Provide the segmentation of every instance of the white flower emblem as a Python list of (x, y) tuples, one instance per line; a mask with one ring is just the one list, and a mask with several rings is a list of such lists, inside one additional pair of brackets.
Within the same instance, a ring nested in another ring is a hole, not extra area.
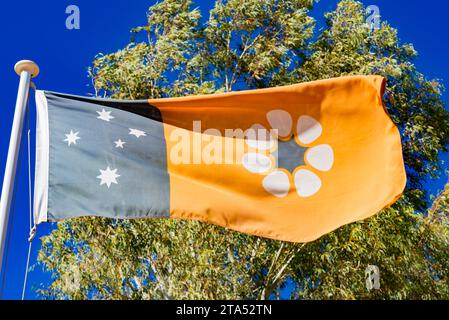
[[(272, 195), (281, 198), (288, 195), (293, 185), (299, 197), (309, 197), (315, 194), (322, 188), (321, 178), (309, 168), (312, 167), (318, 171), (325, 172), (331, 170), (334, 162), (334, 153), (332, 148), (329, 144), (312, 145), (322, 134), (323, 128), (319, 121), (308, 115), (300, 116), (295, 124), (297, 129), (293, 130), (293, 120), (290, 114), (284, 110), (273, 110), (267, 113), (267, 119), (272, 129), (277, 131), (276, 137), (260, 124), (256, 124), (251, 127), (256, 133), (255, 137), (247, 137), (246, 142), (249, 146), (257, 150), (257, 152), (249, 152), (244, 155), (242, 161), (244, 167), (252, 173), (267, 174), (262, 183), (263, 188)], [(278, 155), (277, 160), (272, 157), (266, 155), (267, 150), (272, 156), (276, 151)]]

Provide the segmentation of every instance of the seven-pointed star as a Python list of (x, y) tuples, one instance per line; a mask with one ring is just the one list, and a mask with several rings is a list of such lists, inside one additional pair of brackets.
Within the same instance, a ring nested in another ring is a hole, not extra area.
[(117, 184), (118, 184), (117, 179), (117, 178), (121, 176), (117, 174), (117, 169), (111, 170), (109, 166), (108, 166), (106, 170), (102, 170), (100, 169), (98, 170), (102, 173), (96, 177), (101, 180), (100, 185), (106, 184), (108, 188), (109, 189), (112, 183)]
[(71, 130), (69, 134), (65, 134), (66, 138), (64, 141), (65, 142), (67, 142), (69, 147), (72, 145), (70, 144), (74, 144), (76, 145), (77, 140), (81, 139), (82, 138), (78, 137), (79, 132), (74, 133), (72, 130)]
[(97, 112), (99, 115), (100, 116), (96, 118), (107, 122), (108, 122), (115, 117), (111, 116), (111, 111), (107, 111), (104, 109), (101, 110), (103, 111), (97, 111)]
[(130, 132), (129, 134), (132, 135), (136, 136), (138, 138), (142, 136), (146, 136), (146, 133), (143, 131), (137, 129), (129, 128)]
[(121, 140), (120, 138), (119, 140), (118, 140), (114, 142), (116, 146), (116, 148), (122, 148), (122, 149), (124, 148), (124, 144), (126, 144), (126, 142)]

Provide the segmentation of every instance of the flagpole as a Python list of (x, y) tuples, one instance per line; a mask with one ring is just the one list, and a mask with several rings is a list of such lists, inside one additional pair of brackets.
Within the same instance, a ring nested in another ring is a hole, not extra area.
[(19, 85), (11, 134), (9, 147), (5, 169), (3, 184), (0, 203), (0, 271), (2, 271), (5, 245), (8, 223), (13, 192), (18, 158), (20, 147), (24, 121), (27, 109), (27, 104), (31, 79), (35, 77), (39, 74), (39, 68), (34, 62), (27, 60), (24, 60), (17, 62), (14, 68), (16, 73), (20, 76), (20, 80)]

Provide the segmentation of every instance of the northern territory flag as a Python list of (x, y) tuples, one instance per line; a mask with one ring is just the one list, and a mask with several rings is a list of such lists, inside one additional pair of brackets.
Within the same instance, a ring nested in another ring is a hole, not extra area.
[(133, 101), (90, 98), (43, 91), (37, 91), (37, 145), (35, 191), (35, 217), (38, 222), (53, 221), (84, 216), (98, 216), (116, 218), (166, 218), (199, 220), (254, 235), (295, 242), (311, 241), (343, 225), (369, 217), (397, 200), (405, 186), (406, 180), (399, 131), (388, 115), (382, 101), (385, 82), (381, 76), (353, 76), (273, 88), (208, 95)]

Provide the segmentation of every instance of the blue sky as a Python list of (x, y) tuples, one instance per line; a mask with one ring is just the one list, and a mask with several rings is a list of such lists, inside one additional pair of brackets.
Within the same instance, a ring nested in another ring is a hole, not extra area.
[[(34, 59), (41, 67), (41, 74), (34, 80), (38, 88), (74, 94), (85, 95), (92, 92), (87, 75), (87, 69), (96, 54), (112, 52), (125, 46), (129, 40), (131, 28), (146, 24), (146, 9), (156, 1), (152, 0), (117, 1), (113, 0), (77, 0), (65, 1), (43, 0), (39, 1), (24, 0), (3, 2), (0, 12), (0, 30), (2, 46), (0, 53), (0, 180), (3, 176), (18, 83), (18, 79), (12, 67), (19, 59)], [(428, 0), (424, 2), (416, 0), (363, 0), (364, 5), (378, 5), (383, 19), (399, 30), (401, 41), (413, 43), (419, 53), (416, 64), (420, 70), (430, 78), (442, 79), (445, 85), (449, 87), (449, 41), (447, 13), (449, 9), (449, 3), (444, 0)], [(10, 230), (10, 241), (6, 270), (3, 275), (5, 279), (2, 299), (20, 299), (27, 252), (28, 222), (28, 198), (26, 154), (24, 153), (20, 166), (20, 176), (16, 184), (17, 193), (14, 216)], [(37, 299), (34, 288), (49, 282), (51, 278), (38, 266), (29, 276), (26, 299)], [(65, 8), (73, 3), (81, 10), (81, 30), (68, 30), (65, 26), (66, 15)], [(321, 0), (311, 14), (318, 20), (318, 28), (323, 27), (323, 13), (335, 9), (336, 0)], [(49, 233), (54, 225), (39, 225), (37, 237), (33, 244), (31, 263), (35, 263), (40, 244), (39, 237)], [(208, 12), (213, 4), (212, 0), (197, 0), (196, 4), (201, 8), (204, 17), (208, 18)], [(443, 187), (446, 177), (428, 183), (428, 189), (435, 193)], [(32, 102), (30, 123), (33, 131), (34, 111)], [(446, 93), (444, 96), (447, 106), (449, 97)]]

